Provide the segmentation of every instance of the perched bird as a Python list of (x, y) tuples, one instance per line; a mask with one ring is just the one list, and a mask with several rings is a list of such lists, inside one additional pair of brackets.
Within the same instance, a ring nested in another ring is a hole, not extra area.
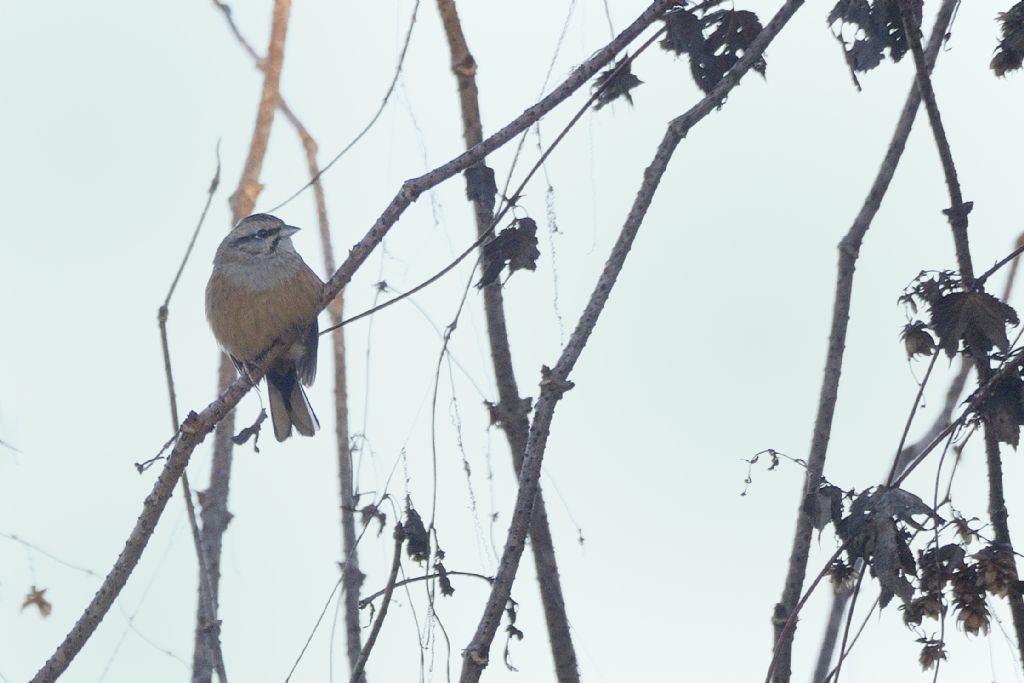
[(206, 289), (206, 315), (216, 339), (242, 374), (246, 363), (257, 363), (277, 338), (287, 331), (293, 331), (299, 335), (295, 342), (266, 369), (267, 392), (275, 438), (282, 442), (291, 435), (293, 425), (301, 435), (312, 436), (320, 425), (300, 384), (311, 385), (316, 373), (318, 338), (317, 307), (324, 284), (294, 249), (290, 236), (300, 229), (286, 224), (280, 219), (267, 214), (255, 214), (242, 219), (219, 245), (214, 260), (213, 270)]

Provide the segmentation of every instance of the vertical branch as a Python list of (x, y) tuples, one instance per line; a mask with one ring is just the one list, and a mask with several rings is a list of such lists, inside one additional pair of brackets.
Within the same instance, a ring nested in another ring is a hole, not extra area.
[[(791, 654), (793, 630), (782, 640), (784, 625), (795, 609), (804, 580), (813, 527), (804, 499), (815, 490), (823, 472), (841, 372), (852, 293), (854, 271), (863, 239), (886, 194), (902, 155), (921, 101), (921, 92), (915, 83), (911, 88), (884, 158), (861, 209), (839, 246), (840, 255), (829, 347), (805, 482), (782, 600), (776, 605), (773, 620), (775, 648), (781, 650), (775, 672), (775, 681), (789, 681), (791, 674)], [(828, 671), (836, 641), (842, 613), (850, 597), (849, 590), (834, 596), (830, 616), (818, 657), (814, 681), (821, 681)], [(944, 0), (937, 14), (927, 49), (927, 69), (933, 67), (956, 6), (956, 0)]]
[[(921, 91), (943, 170), (952, 207), (945, 211), (952, 231), (958, 264), (964, 287), (969, 288), (975, 283), (968, 239), (968, 215), (972, 204), (963, 200), (956, 170), (928, 71), (925, 67), (919, 33), (911, 5), (905, 0), (898, 0), (903, 24), (914, 58), (918, 86)], [(989, 513), (994, 533), (994, 541), (1007, 551), (1006, 555), (1013, 564), (1015, 574), (1017, 569), (1008, 523), (1008, 512), (1006, 508), (999, 441), (986, 420), (983, 420), (989, 491)], [(1007, 596), (1018, 644), (1019, 657), (1024, 664), (1024, 597), (1016, 582), (1008, 592)], [(970, 353), (974, 358), (980, 387), (994, 375), (986, 353)]]
[[(264, 80), (251, 143), (238, 187), (229, 199), (235, 223), (251, 213), (262, 186), (259, 179), (279, 96), (279, 88), (291, 2), (290, 0), (274, 0), (270, 40), (264, 70)], [(227, 507), (233, 454), (234, 410), (218, 424), (215, 433), (210, 485), (201, 500), (202, 536), (205, 555), (207, 559), (213, 601), (218, 603), (222, 538), (232, 516)], [(193, 661), (193, 682), (206, 683), (211, 680), (212, 657), (201, 629), (201, 613), (198, 619)], [(223, 392), (235, 379), (235, 369), (226, 355), (222, 354), (218, 374), (218, 391)]]
[[(181, 486), (199, 567), (199, 613), (197, 617), (196, 639), (205, 639), (204, 648), (209, 654), (220, 681), (226, 682), (227, 678), (219, 636), (220, 624), (217, 605), (214, 596), (210, 579), (209, 564), (204, 550), (187, 472), (182, 470)], [(158, 312), (158, 318), (172, 427), (176, 431), (180, 423), (167, 334), (167, 321), (169, 317), (169, 304), (195, 243), (212, 201), (215, 192), (219, 185), (221, 168), (218, 148), (216, 172), (209, 188), (206, 202), (184, 256), (166, 297)]]
[[(557, 679), (561, 682), (579, 681), (577, 659), (573, 643), (543, 496), (538, 484), (529, 532)], [(529, 430), (528, 418), (529, 400), (520, 397), (513, 367), (501, 285), (496, 282), (483, 289), (485, 315), (499, 401), (497, 407), (500, 423), (508, 441), (516, 473), (520, 473)], [(457, 79), (462, 115), (464, 138), (468, 149), (481, 142), (483, 137), (476, 75), (476, 64), (465, 39), (454, 0), (437, 0), (451, 55), (452, 70)], [(482, 237), (493, 229), (492, 204), (478, 196), (473, 200), (478, 236)], [(476, 167), (484, 169), (482, 161)]]
[[(364, 576), (359, 567), (355, 525), (355, 487), (350, 445), (347, 394), (347, 373), (344, 328), (340, 326), (344, 312), (344, 291), (331, 300), (327, 309), (332, 325), (338, 326), (331, 335), (335, 372), (334, 380), (335, 414), (342, 537), (342, 580), (346, 634), (346, 646), (350, 667), (354, 667), (361, 651), (361, 640), (359, 618), (359, 595)], [(336, 268), (323, 188), (319, 178), (316, 143), (299, 121), (281, 100), (280, 104), (282, 111), (296, 129), (306, 151), (318, 212), (318, 221), (326, 272), (332, 274)], [(359, 674), (358, 681), (365, 682), (365, 674)]]
[(397, 581), (397, 577), (401, 564), (401, 550), (405, 535), (403, 525), (399, 521), (395, 526), (394, 537), (395, 542), (392, 565), (386, 585), (380, 607), (373, 624), (365, 646), (354, 662), (350, 683), (357, 683), (365, 678), (364, 669), (388, 611), (392, 595)]
[(554, 410), (562, 395), (573, 386), (568, 377), (580, 356), (595, 326), (650, 206), (662, 178), (679, 143), (697, 123), (724, 104), (726, 97), (803, 4), (803, 0), (787, 0), (751, 44), (743, 56), (712, 90), (688, 111), (670, 122), (651, 162), (646, 169), (634, 202), (588, 302), (554, 369), (542, 369), (541, 391), (534, 413), (519, 478), (519, 486), (508, 534), (491, 592), (474, 636), (464, 652), (460, 683), (473, 683), (479, 680), (489, 660), (489, 651), (516, 576), (532, 514), (541, 468)]

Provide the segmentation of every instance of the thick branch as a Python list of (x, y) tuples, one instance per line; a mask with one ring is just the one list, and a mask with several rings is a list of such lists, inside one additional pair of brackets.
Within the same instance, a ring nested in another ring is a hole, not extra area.
[[(538, 485), (530, 529), (530, 538), (556, 672), (557, 680), (563, 683), (579, 682), (577, 659), (573, 643), (543, 496)], [(499, 401), (497, 406), (501, 425), (508, 441), (516, 473), (520, 472), (529, 430), (526, 402), (520, 397), (513, 367), (501, 286), (495, 283), (483, 289), (485, 315)], [(454, 0), (437, 0), (450, 51), (452, 70), (457, 79), (462, 115), (464, 138), (468, 149), (482, 141), (482, 124), (479, 105), (479, 94), (475, 76), (477, 67), (464, 36)], [(491, 204), (478, 197), (474, 202), (477, 233), (480, 238), (491, 231), (493, 218)]]
[(489, 651), (516, 575), (532, 513), (541, 467), (554, 409), (564, 392), (572, 387), (568, 378), (598, 320), (676, 147), (694, 125), (723, 104), (726, 96), (755, 62), (802, 4), (802, 0), (788, 0), (752, 43), (746, 53), (705, 98), (685, 113), (671, 122), (650, 164), (644, 172), (644, 178), (633, 205), (590, 298), (573, 333), (554, 368), (544, 373), (519, 479), (519, 488), (506, 542), (489, 598), (473, 639), (464, 651), (461, 683), (477, 682), (489, 660)]

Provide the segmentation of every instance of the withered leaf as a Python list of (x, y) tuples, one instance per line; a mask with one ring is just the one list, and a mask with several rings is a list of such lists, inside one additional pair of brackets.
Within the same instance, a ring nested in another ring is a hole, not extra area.
[(450, 596), (454, 594), (455, 590), (452, 584), (446, 568), (441, 562), (436, 562), (434, 566), (435, 571), (438, 573), (438, 581), (440, 586), (441, 594), (444, 596)]
[(881, 486), (864, 491), (856, 497), (850, 508), (850, 514), (836, 525), (837, 530), (846, 545), (851, 558), (861, 558), (870, 566), (872, 574), (877, 578), (881, 587), (880, 606), (885, 607), (893, 596), (898, 596), (905, 605), (909, 605), (913, 596), (913, 588), (906, 575), (916, 575), (917, 568), (904, 530), (896, 522), (905, 522), (917, 527), (912, 517), (919, 515), (926, 515), (941, 523), (941, 519), (918, 497), (902, 489)]
[(45, 597), (46, 589), (40, 589), (33, 585), (23, 601), (21, 608), (23, 610), (30, 606), (35, 606), (42, 617), (48, 617), (52, 611), (52, 605)]
[(1016, 310), (989, 293), (974, 291), (948, 293), (931, 302), (931, 326), (939, 336), (941, 348), (952, 358), (958, 351), (961, 339), (976, 356), (987, 353), (994, 345), (1005, 352), (1010, 348), (1006, 330), (1006, 324), (1018, 325), (1019, 321)]
[[(888, 50), (889, 57), (896, 63), (908, 52), (909, 44), (904, 29), (899, 7), (899, 0), (839, 0), (828, 15), (827, 22), (830, 27), (839, 22), (841, 29), (848, 26), (853, 37), (852, 42), (844, 43), (847, 59), (854, 72), (865, 72), (879, 65)], [(916, 23), (919, 27), (922, 8), (922, 0), (911, 0), (911, 9)]]
[(1019, 444), (1020, 427), (1024, 422), (1024, 383), (1018, 374), (1008, 374), (997, 380), (986, 397), (977, 410), (998, 440), (1016, 448)]
[(538, 227), (532, 218), (517, 219), (483, 247), (482, 268), (483, 272), (476, 286), (482, 288), (497, 281), (502, 269), (508, 264), (510, 274), (520, 269), (536, 270), (536, 262), (540, 255), (536, 233)]
[(829, 522), (838, 523), (842, 517), (842, 505), (843, 493), (838, 487), (828, 484), (824, 484), (813, 494), (808, 497), (807, 503), (814, 528), (821, 532)]
[(1001, 38), (990, 66), (996, 76), (1002, 77), (1009, 71), (1020, 69), (1024, 63), (1024, 0), (1022, 0), (1014, 5), (1006, 12), (998, 13), (997, 18), (1001, 25)]
[(631, 72), (632, 63), (628, 59), (628, 53), (612, 67), (598, 75), (592, 89), (599, 92), (596, 98), (594, 109), (599, 111), (603, 106), (623, 96), (629, 104), (633, 106), (633, 102), (630, 91), (643, 82)]
[(468, 199), (473, 202), (479, 202), (490, 211), (493, 211), (496, 199), (497, 189), (494, 170), (480, 162), (465, 170), (465, 175), (467, 187), (466, 192)]
[[(762, 26), (756, 14), (746, 10), (716, 10), (699, 17), (691, 10), (677, 6), (665, 16), (666, 28), (666, 38), (661, 41), (661, 47), (678, 55), (687, 54), (689, 58), (691, 73), (697, 85), (706, 93), (710, 92), (736, 63), (747, 49), (761, 30)], [(762, 56), (751, 67), (764, 77), (766, 71), (766, 62)]]
[(926, 329), (926, 324), (922, 321), (915, 321), (904, 326), (900, 334), (900, 338), (904, 343), (908, 359), (911, 359), (917, 355), (930, 356), (935, 348), (935, 342), (932, 336)]
[(429, 535), (418, 512), (407, 502), (406, 518), (402, 525), (407, 541), (407, 553), (414, 561), (419, 562), (425, 561), (430, 556), (430, 548)]

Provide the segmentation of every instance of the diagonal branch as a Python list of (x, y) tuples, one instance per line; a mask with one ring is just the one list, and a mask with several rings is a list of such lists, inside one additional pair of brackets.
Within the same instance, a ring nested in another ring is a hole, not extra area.
[(675, 149), (691, 128), (717, 108), (723, 106), (727, 95), (756, 61), (801, 5), (804, 0), (788, 0), (758, 35), (743, 56), (703, 100), (670, 123), (652, 161), (643, 174), (643, 180), (633, 205), (590, 298), (567, 344), (554, 368), (542, 371), (541, 392), (537, 403), (520, 474), (518, 492), (506, 542), (488, 601), (473, 638), (463, 653), (463, 668), (459, 682), (470, 683), (478, 681), (489, 660), (489, 651), (516, 576), (530, 522), (546, 444), (555, 407), (562, 396), (572, 385), (568, 378), (592, 332), (647, 212)]
[[(557, 678), (562, 683), (579, 681), (577, 658), (571, 634), (543, 495), (538, 484), (529, 534)], [(521, 471), (529, 430), (528, 412), (530, 399), (521, 399), (513, 366), (501, 285), (495, 283), (483, 288), (485, 315), (498, 395), (497, 413), (500, 417), (499, 423), (507, 437), (516, 473)], [(457, 80), (463, 123), (463, 131), (467, 149), (482, 141), (482, 126), (476, 77), (476, 64), (464, 36), (454, 0), (437, 0), (451, 55), (452, 70)], [(492, 202), (478, 196), (474, 201), (477, 235), (482, 238), (492, 231)], [(481, 163), (476, 168), (487, 169)]]
[[(63, 673), (91, 636), (108, 611), (140, 559), (171, 494), (194, 450), (217, 425), (223, 421), (252, 386), (248, 378), (235, 378), (216, 399), (199, 413), (191, 412), (181, 426), (177, 440), (162, 469), (122, 550), (100, 587), (75, 624), (33, 678), (31, 683), (50, 683)], [(669, 5), (671, 0), (656, 0), (623, 31), (579, 66), (550, 94), (529, 108), (498, 132), (445, 164), (419, 177), (406, 181), (363, 238), (351, 248), (346, 259), (326, 284), (317, 310), (323, 310), (350, 280), (416, 197), (474, 164), (512, 139), (561, 103), (607, 64), (645, 28), (657, 19)], [(279, 356), (292, 340), (292, 335), (285, 334), (266, 353), (267, 365)], [(256, 368), (251, 378), (254, 383), (263, 377), (263, 372)], [(226, 434), (230, 439), (231, 429), (223, 429)]]

